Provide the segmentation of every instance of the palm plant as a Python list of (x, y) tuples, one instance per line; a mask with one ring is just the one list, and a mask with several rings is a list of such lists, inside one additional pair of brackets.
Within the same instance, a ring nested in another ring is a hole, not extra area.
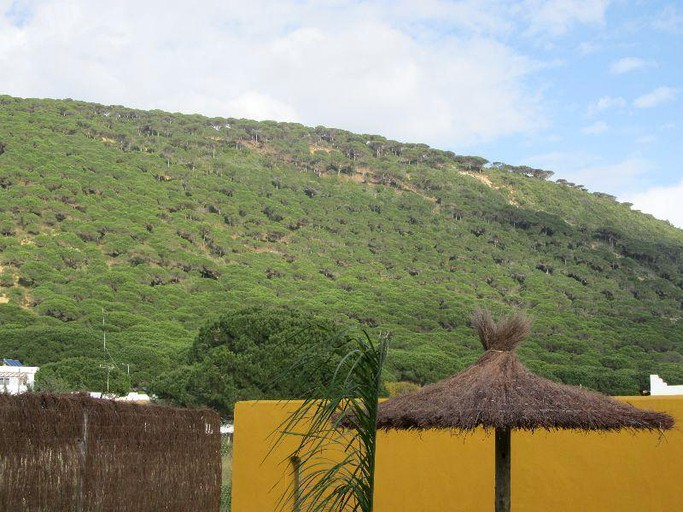
[(349, 339), (348, 350), (341, 359), (329, 381), (322, 389), (314, 390), (278, 428), (274, 448), (289, 436), (297, 436), (299, 444), (289, 458), (294, 469), (294, 486), (281, 497), (278, 508), (282, 511), (286, 505), (297, 511), (319, 512), (326, 511), (371, 512), (373, 508), (373, 497), (375, 473), (376, 433), (378, 402), (382, 387), (381, 375), (387, 353), (388, 341), (384, 336), (375, 344), (367, 333)]

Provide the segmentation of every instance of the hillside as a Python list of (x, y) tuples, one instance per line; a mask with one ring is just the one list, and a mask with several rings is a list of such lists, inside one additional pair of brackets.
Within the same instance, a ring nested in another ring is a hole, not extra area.
[(329, 128), (152, 112), (73, 101), (29, 100), (0, 96), (0, 355), (67, 371), (84, 382), (103, 381), (102, 328), (112, 357), (129, 368), (133, 385), (151, 385), (183, 363), (199, 327), (222, 313), (246, 306), (286, 305), (343, 322), (351, 320), (376, 333), (389, 333), (392, 339), (388, 379), (424, 383), (438, 379), (473, 361), (482, 352), (466, 323), (473, 308), (479, 304), (503, 311), (522, 306), (536, 318), (534, 333), (519, 353), (528, 366), (545, 376), (614, 393), (636, 394), (655, 371), (674, 382), (683, 382), (683, 232), (602, 194), (589, 193), (577, 185), (549, 181), (550, 172), (487, 162), (483, 159)]

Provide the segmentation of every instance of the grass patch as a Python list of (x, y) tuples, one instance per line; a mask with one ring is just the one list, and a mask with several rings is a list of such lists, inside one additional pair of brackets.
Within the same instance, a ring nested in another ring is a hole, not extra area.
[(221, 447), (222, 469), (221, 501), (220, 508), (220, 512), (230, 512), (231, 508), (232, 473), (232, 442), (223, 435)]

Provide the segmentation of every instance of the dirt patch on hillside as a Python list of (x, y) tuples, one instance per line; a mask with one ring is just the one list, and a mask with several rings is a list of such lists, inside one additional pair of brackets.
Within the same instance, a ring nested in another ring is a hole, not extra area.
[(482, 174), (478, 174), (466, 171), (459, 171), (460, 174), (469, 176), (479, 181), (484, 184), (488, 187), (495, 190), (501, 190), (509, 192), (508, 203), (509, 204), (516, 207), (520, 207), (520, 203), (513, 197), (514, 192), (515, 191), (511, 188), (502, 187), (497, 185), (487, 176)]
[(407, 181), (395, 178), (395, 186), (388, 185), (380, 183), (376, 177), (376, 173), (371, 168), (361, 167), (356, 167), (354, 174), (344, 174), (334, 175), (328, 174), (323, 176), (331, 177), (334, 176), (341, 180), (354, 182), (372, 187), (376, 187), (380, 185), (385, 186), (387, 190), (391, 190), (397, 195), (401, 195), (407, 192), (414, 194), (431, 203), (434, 204), (433, 213), (437, 214), (441, 211), (436, 197), (430, 196), (426, 194), (409, 182), (410, 180), (410, 175), (406, 174)]
[(501, 187), (495, 185), (487, 176), (466, 171), (459, 171), (460, 174), (469, 176), (483, 183), (492, 189), (499, 190)]
[(309, 147), (309, 152), (310, 154), (314, 154), (318, 152), (324, 152), (330, 154), (333, 150), (334, 149), (312, 145), (310, 146)]
[(33, 306), (33, 299), (30, 293), (26, 292), (25, 292), (24, 296), (21, 301), (20, 306), (25, 309), (30, 310)]

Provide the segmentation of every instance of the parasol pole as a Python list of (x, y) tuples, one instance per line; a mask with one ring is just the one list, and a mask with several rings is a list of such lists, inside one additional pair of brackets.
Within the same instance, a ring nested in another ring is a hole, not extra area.
[(507, 428), (495, 428), (495, 512), (510, 512), (511, 504), (511, 431), (509, 427)]

